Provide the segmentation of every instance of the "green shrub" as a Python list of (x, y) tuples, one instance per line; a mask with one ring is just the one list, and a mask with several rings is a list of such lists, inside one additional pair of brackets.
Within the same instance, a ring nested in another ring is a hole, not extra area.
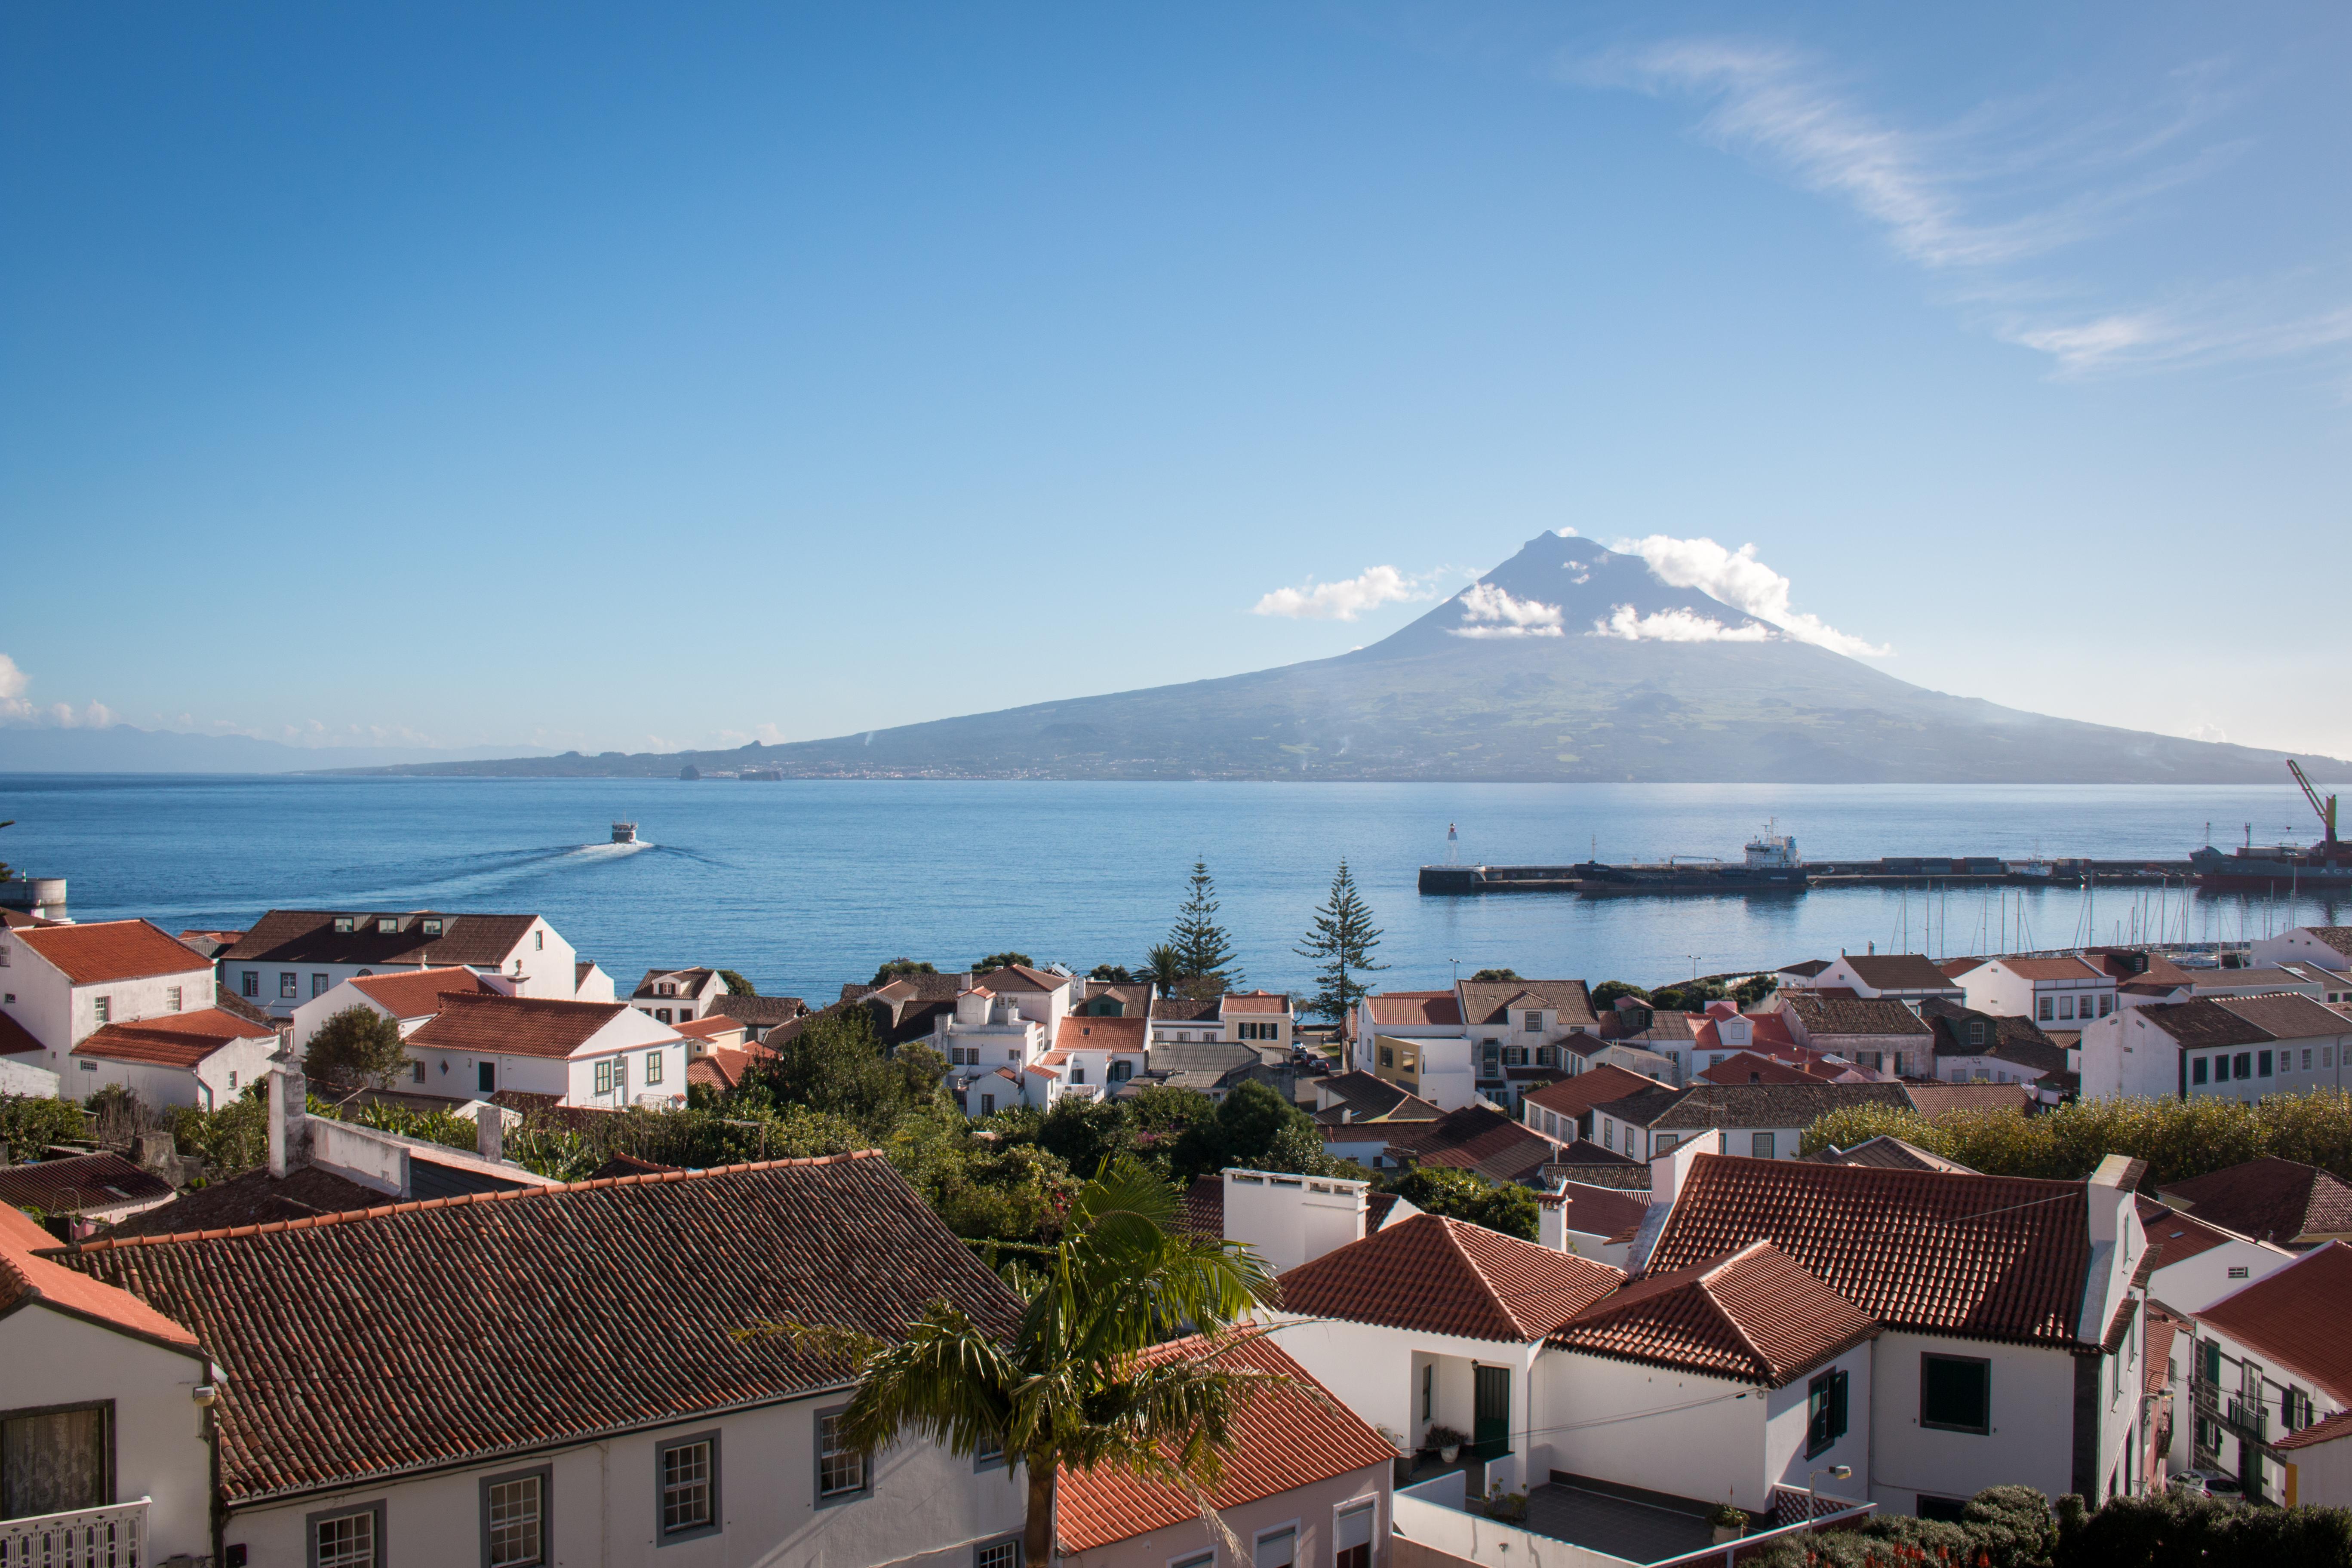
[(2315, 1507), (2272, 1508), (2178, 1494), (2112, 1500), (2094, 1512), (2062, 1509), (2062, 1527), (2055, 1559), (2056, 1568), (2344, 1568), (2352, 1563), (2352, 1510)]
[(80, 1139), (84, 1136), (84, 1116), (81, 1107), (67, 1099), (0, 1095), (0, 1145), (5, 1145), (11, 1159), (23, 1162), (36, 1158), (49, 1144)]

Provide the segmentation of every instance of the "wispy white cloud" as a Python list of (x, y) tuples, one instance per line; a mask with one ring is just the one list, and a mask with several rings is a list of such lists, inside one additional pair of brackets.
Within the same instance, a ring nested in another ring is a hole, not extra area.
[(1516, 597), (1496, 584), (1479, 582), (1458, 596), (1464, 609), (1463, 624), (1448, 629), (1451, 635), (1471, 638), (1558, 637), (1564, 636), (1561, 606)]
[(1867, 107), (1854, 84), (1818, 57), (1779, 42), (1695, 37), (1574, 62), (1567, 74), (1584, 83), (1704, 100), (1697, 132), (1717, 145), (1755, 158), (1803, 187), (1846, 205), (1881, 230), (1895, 251), (1937, 277), (1944, 298), (1996, 337), (2047, 356), (2061, 376), (2243, 360), (2292, 358), (2352, 342), (2352, 308), (2338, 306), (2345, 281), (2311, 273), (2261, 287), (2240, 283), (2182, 289), (2174, 303), (2102, 301), (2079, 279), (2049, 270), (2052, 252), (2109, 234), (2147, 212), (2158, 195), (2209, 176), (2242, 155), (2252, 143), (2214, 133), (2215, 121), (2238, 100), (2224, 63), (2200, 60), (2178, 68), (2123, 109), (2087, 108), (2074, 90), (1985, 104), (1945, 124), (1906, 123)]
[(1700, 642), (1753, 642), (1771, 640), (1776, 635), (1770, 627), (1754, 620), (1736, 627), (1682, 607), (1643, 615), (1632, 605), (1618, 605), (1606, 620), (1597, 620), (1588, 635), (1632, 641)]
[(1792, 610), (1790, 580), (1758, 560), (1752, 542), (1731, 552), (1707, 537), (1683, 539), (1656, 534), (1617, 543), (1615, 550), (1641, 557), (1658, 579), (1670, 586), (1696, 589), (1721, 603), (1780, 629), (1791, 637), (1851, 656), (1886, 658), (1893, 650), (1837, 630), (1815, 616)]
[(104, 728), (119, 722), (119, 716), (105, 704), (93, 700), (78, 709), (67, 702), (37, 703), (26, 698), (31, 687), (30, 677), (7, 655), (0, 653), (0, 721), (58, 728)]
[(1304, 588), (1283, 587), (1265, 594), (1252, 609), (1254, 614), (1288, 618), (1353, 621), (1365, 612), (1389, 603), (1424, 600), (1435, 597), (1434, 584), (1444, 574), (1406, 574), (1391, 565), (1375, 565), (1350, 579), (1318, 584), (1310, 578)]

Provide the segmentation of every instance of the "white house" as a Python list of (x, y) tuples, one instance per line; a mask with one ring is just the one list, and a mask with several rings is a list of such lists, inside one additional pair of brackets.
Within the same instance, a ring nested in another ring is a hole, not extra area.
[(2198, 1468), (2219, 1468), (2238, 1478), (2246, 1496), (2281, 1504), (2319, 1500), (2300, 1495), (2292, 1451), (2278, 1449), (2276, 1440), (2315, 1426), (2322, 1418), (2352, 1406), (2352, 1349), (2336, 1324), (2352, 1284), (2352, 1248), (2331, 1241), (2190, 1314), (2195, 1326), (2190, 1405), (2194, 1412), (2191, 1457)]
[[(2257, 966), (2309, 965), (2338, 976), (2342, 989), (2352, 990), (2352, 926), (2294, 926), (2276, 935), (2252, 942), (2248, 956), (2251, 963)], [(2352, 999), (2341, 996), (2327, 998), (2332, 1001)]]
[(1958, 1002), (1964, 998), (1964, 986), (1922, 953), (1858, 954), (1847, 953), (1828, 963), (1811, 982), (1810, 990), (1850, 990), (1856, 997), (1916, 1003), (1934, 997)]
[(1796, 1045), (1896, 1077), (1930, 1075), (1934, 1043), (1933, 1030), (1919, 1016), (1927, 998), (1850, 997), (1816, 989), (1782, 992), (1776, 1000), (1777, 1016)]
[(160, 1015), (141, 1021), (109, 1025), (86, 1037), (68, 1055), (63, 1074), (68, 1098), (85, 1100), (103, 1087), (120, 1085), (151, 1108), (193, 1107), (207, 1110), (226, 1104), (259, 1079), (278, 1048), (278, 1036), (273, 1027), (215, 1006), (194, 1012)]
[[(39, 1289), (58, 1309), (0, 1316), (10, 1405), (38, 1412), (39, 1474), (60, 1477), (56, 1501), (82, 1503), (95, 1477), (110, 1476), (114, 1505), (145, 1495), (146, 1563), (173, 1552), (268, 1568), (385, 1568), (394, 1563), (591, 1562), (687, 1568), (762, 1562), (825, 1567), (1009, 1568), (1017, 1559), (1025, 1494), (1020, 1467), (959, 1458), (925, 1440), (860, 1455), (838, 1436), (850, 1380), (776, 1334), (738, 1341), (737, 1328), (782, 1321), (837, 1323), (891, 1339), (940, 1299), (997, 1332), (1011, 1332), (1022, 1305), (877, 1155), (851, 1154), (465, 1195), (206, 1235), (134, 1237), (50, 1255)], [(435, 1376), (352, 1377), (352, 1346), (396, 1342), (431, 1323)], [(594, 1370), (633, 1344), (625, 1372)], [(13, 1262), (34, 1246), (13, 1226)], [(572, 1369), (578, 1375), (518, 1375), (528, 1368)]]
[(629, 998), (630, 1005), (661, 1024), (688, 1023), (707, 1016), (729, 992), (726, 982), (714, 968), (706, 967), (647, 971)]
[(1654, 1158), (1711, 1131), (1721, 1132), (1723, 1152), (1746, 1158), (1790, 1160), (1799, 1156), (1803, 1131), (1831, 1111), (1868, 1104), (1903, 1111), (1914, 1107), (1903, 1085), (1889, 1083), (1755, 1083), (1722, 1085), (1702, 1082), (1679, 1089), (1658, 1086), (1592, 1108), (1593, 1137), (1603, 1149), (1642, 1159)]
[(570, 1002), (488, 993), (471, 994), (444, 994), (441, 1009), (405, 1038), (414, 1091), (467, 1100), (502, 1091), (544, 1097), (558, 1106), (605, 1109), (684, 1105), (688, 1046), (683, 1037), (625, 1004)]
[(2027, 1017), (2041, 1025), (2087, 1028), (2090, 1021), (2110, 1016), (2117, 1005), (2118, 979), (2101, 965), (2084, 957), (2017, 958), (1992, 958), (1967, 971), (1963, 976), (1966, 1006), (1987, 1015)]
[(299, 1055), (329, 1018), (356, 1006), (395, 1020), (404, 1039), (440, 1011), (444, 994), (509, 994), (503, 980), (492, 981), (462, 965), (425, 970), (392, 972), (340, 982), (320, 995), (304, 1000), (293, 1009), (290, 1043)]
[(453, 914), (432, 910), (361, 911), (273, 910), (263, 916), (216, 960), (222, 987), (277, 1017), (289, 1018), (299, 1004), (349, 979), (397, 971), (460, 966), (505, 977), (520, 995), (553, 1000), (579, 1000), (583, 973), (573, 948), (543, 918), (527, 914)]
[(210, 1009), (215, 1001), (211, 966), (186, 946), (145, 920), (127, 920), (72, 925), (0, 928), (0, 1053), (32, 1058), (35, 1065), (67, 1074), (66, 1057), (92, 1033), (112, 1025)]
[(977, 1117), (1031, 1101), (1026, 1071), (1045, 1056), (1049, 1027), (1057, 1027), (1061, 1017), (1051, 1008), (1051, 996), (1030, 990), (1009, 990), (1000, 995), (992, 986), (977, 984), (957, 994), (952, 1010), (935, 1015), (929, 1043), (950, 1065), (948, 1084), (969, 1115)]
[(2352, 1044), (2352, 1017), (2303, 994), (2271, 994), (2248, 997), (2203, 998), (2127, 1008), (2084, 1027), (2080, 1044), (2082, 1092), (2085, 1099), (2129, 1097), (2259, 1099), (2267, 1095), (2342, 1088), (2347, 1079), (2346, 1051)]
[(2142, 1195), (2135, 1203), (2149, 1243), (2152, 1265), (2143, 1279), (2147, 1301), (2186, 1316), (2293, 1261), (2300, 1254), (2287, 1247), (2254, 1238), (2192, 1215), (2185, 1208)]

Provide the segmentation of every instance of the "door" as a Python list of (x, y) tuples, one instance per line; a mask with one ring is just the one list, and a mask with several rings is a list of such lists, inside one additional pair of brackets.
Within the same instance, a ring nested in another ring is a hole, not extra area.
[(105, 1506), (111, 1502), (107, 1406), (87, 1406), (10, 1417), (0, 1423), (0, 1518), (20, 1518)]
[(1507, 1367), (1478, 1365), (1474, 1368), (1474, 1447), (1478, 1458), (1492, 1459), (1508, 1452), (1509, 1402), (1510, 1374)]
[(495, 1075), (495, 1063), (491, 1061), (480, 1061), (477, 1065), (478, 1091), (487, 1095), (494, 1092), (496, 1089)]

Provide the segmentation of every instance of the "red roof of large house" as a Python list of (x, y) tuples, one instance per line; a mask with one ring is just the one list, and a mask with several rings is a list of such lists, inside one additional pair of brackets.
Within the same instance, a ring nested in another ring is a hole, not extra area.
[(1433, 1122), (1392, 1123), (1389, 1147), (1394, 1153), (1420, 1164), (1470, 1169), (1498, 1182), (1515, 1183), (1533, 1177), (1542, 1165), (1555, 1158), (1561, 1144), (1487, 1104), (1476, 1102), (1446, 1112)]
[(1381, 994), (1364, 998), (1375, 1027), (1454, 1026), (1463, 1022), (1459, 1003), (1452, 992)]
[(143, 1338), (184, 1349), (194, 1349), (198, 1342), (190, 1331), (124, 1290), (86, 1277), (37, 1254), (58, 1247), (57, 1240), (18, 1208), (0, 1203), (0, 1316), (36, 1302)]
[[(1218, 1509), (1229, 1509), (1325, 1480), (1394, 1462), (1396, 1450), (1364, 1421), (1333, 1398), (1288, 1355), (1262, 1335), (1232, 1339), (1219, 1354), (1211, 1340), (1197, 1336), (1154, 1347), (1144, 1355), (1150, 1365), (1214, 1355), (1220, 1364), (1284, 1377), (1305, 1386), (1299, 1391), (1244, 1385), (1223, 1458), (1223, 1476), (1208, 1496)], [(1094, 1470), (1061, 1469), (1056, 1478), (1055, 1530), (1064, 1553), (1083, 1552), (1167, 1527), (1200, 1520), (1200, 1506), (1184, 1493), (1108, 1467)], [(1323, 1394), (1319, 1401), (1303, 1389)]]
[(14, 938), (62, 972), (74, 985), (83, 985), (165, 974), (210, 972), (211, 965), (177, 939), (143, 919), (15, 929)]
[(469, 995), (451, 993), (443, 994), (441, 1010), (407, 1038), (412, 1047), (476, 1053), (568, 1058), (614, 1019), (634, 1010), (625, 1003), (595, 1003), (511, 996), (493, 993)]
[(2342, 1332), (2343, 1302), (2352, 1294), (2352, 1248), (2332, 1240), (2194, 1314), (2197, 1320), (2257, 1353), (2262, 1359), (2289, 1366), (2313, 1379), (2337, 1406), (2352, 1405), (2352, 1341)]
[(2085, 1187), (2080, 1183), (1706, 1155), (1695, 1158), (1645, 1268), (1665, 1273), (1711, 1260), (1760, 1239), (1772, 1245), (1883, 1325), (1958, 1336), (2074, 1348), (2091, 1253)]
[(1776, 1387), (1878, 1333), (1876, 1321), (1767, 1242), (1759, 1241), (1730, 1254), (1668, 1273), (1644, 1275), (1586, 1309), (1550, 1339), (1556, 1346), (1621, 1359), (1686, 1369)]
[(1620, 1270), (1455, 1219), (1423, 1213), (1397, 1223), (1285, 1272), (1279, 1279), (1282, 1306), (1288, 1311), (1501, 1342), (1533, 1342), (1557, 1329), (1585, 1307), (1615, 1289), (1624, 1277)]
[(2263, 1157), (2165, 1186), (2158, 1196), (2194, 1217), (2256, 1239), (2288, 1247), (2302, 1239), (2352, 1234), (2352, 1185), (2315, 1166), (2275, 1157)]
[(1727, 1056), (1723, 1060), (1696, 1075), (1694, 1081), (1720, 1085), (1759, 1083), (1780, 1084), (1818, 1083), (1831, 1081), (1832, 1075), (1826, 1072), (1813, 1072), (1750, 1050), (1742, 1049)]
[(120, 1061), (192, 1068), (232, 1040), (273, 1038), (277, 1030), (215, 1007), (110, 1025), (95, 1031), (74, 1048), (71, 1055)]
[(1223, 1014), (1287, 1014), (1290, 1010), (1289, 999), (1286, 994), (1261, 991), (1246, 993), (1226, 993), (1220, 1000)]
[(1063, 1051), (1076, 1049), (1104, 1051), (1142, 1052), (1146, 1049), (1149, 1021), (1145, 1016), (1090, 1016), (1072, 1013), (1062, 1017), (1057, 1026), (1053, 1048)]
[(493, 988), (472, 970), (460, 965), (371, 975), (352, 979), (350, 984), (397, 1019), (425, 1017), (440, 1010), (444, 994), (493, 994)]
[(1654, 1080), (1613, 1065), (1602, 1064), (1532, 1091), (1525, 1097), (1525, 1101), (1563, 1116), (1580, 1117), (1593, 1107), (1657, 1086)]

